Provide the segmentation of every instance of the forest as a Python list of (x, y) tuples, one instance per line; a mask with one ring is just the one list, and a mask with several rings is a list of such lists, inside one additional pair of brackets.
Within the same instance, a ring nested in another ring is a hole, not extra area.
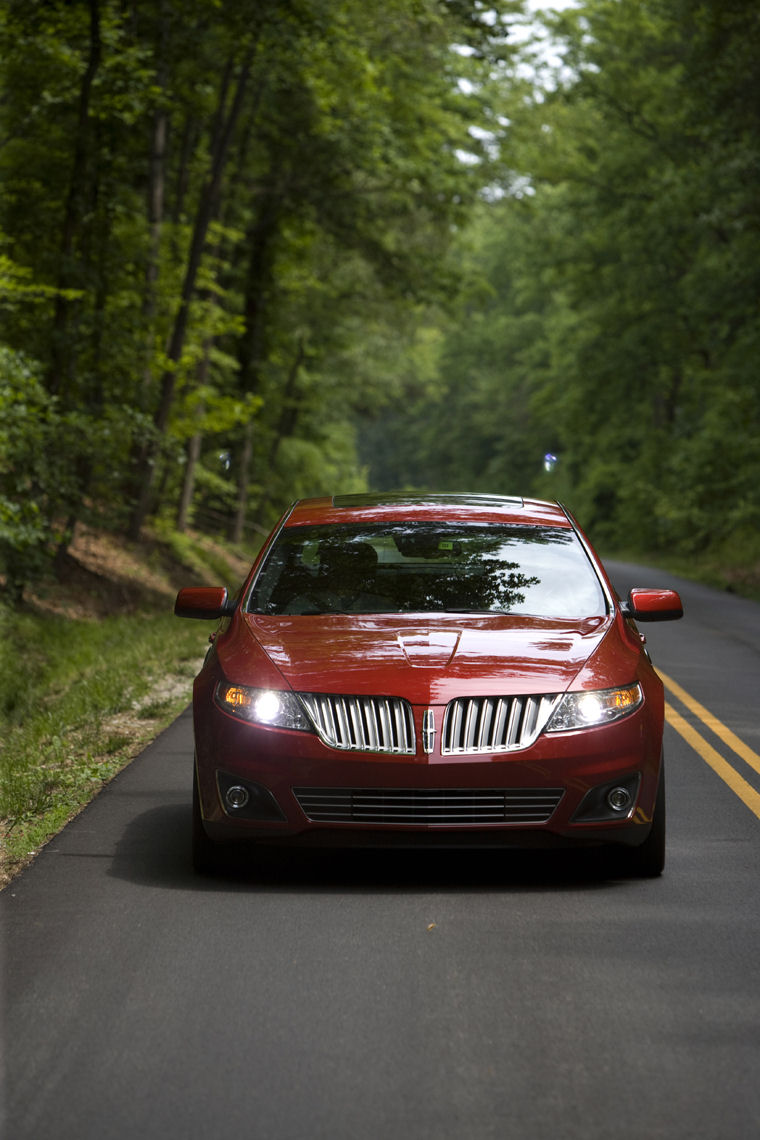
[(149, 528), (200, 531), (252, 544), (295, 496), (368, 489), (463, 490), (560, 497), (603, 548), (693, 558), (708, 551), (739, 566), (760, 561), (760, 8), (754, 0), (594, 0), (540, 10), (527, 0), (7, 0), (0, 13), (0, 574), (11, 605), (64, 554), (79, 522), (136, 540)]

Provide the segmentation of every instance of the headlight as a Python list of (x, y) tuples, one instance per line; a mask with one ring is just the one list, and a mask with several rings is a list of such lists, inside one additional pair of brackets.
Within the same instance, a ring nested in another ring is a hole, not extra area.
[(266, 726), (307, 731), (313, 731), (312, 726), (298, 698), (293, 694), (285, 691), (253, 688), (221, 682), (217, 685), (215, 696), (217, 704), (226, 712), (245, 721)]
[(568, 731), (610, 723), (627, 715), (640, 706), (643, 700), (643, 693), (640, 683), (636, 683), (620, 688), (570, 693), (564, 695), (544, 730), (550, 732)]

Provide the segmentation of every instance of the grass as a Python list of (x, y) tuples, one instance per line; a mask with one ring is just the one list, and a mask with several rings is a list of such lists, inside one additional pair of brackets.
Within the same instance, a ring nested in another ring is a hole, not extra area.
[[(177, 620), (171, 610), (177, 584), (239, 583), (247, 556), (204, 537), (179, 536), (175, 542), (153, 534), (143, 548), (129, 545), (116, 546), (112, 537), (88, 532), (73, 550), (76, 566), (66, 585), (49, 584), (21, 610), (0, 609), (0, 637), (5, 650), (0, 661), (0, 887), (6, 884), (21, 867), (184, 709), (191, 699), (192, 681), (203, 660), (212, 624)], [(140, 604), (140, 566), (144, 566), (144, 604)], [(128, 573), (129, 612), (124, 612), (125, 582)], [(70, 611), (56, 602), (77, 603)], [(93, 612), (87, 612), (87, 598), (92, 600)]]
[(17, 649), (5, 655), (0, 671), (0, 831), (6, 872), (21, 865), (186, 706), (191, 697), (192, 679), (202, 662), (207, 632), (201, 625), (179, 622), (170, 615), (71, 620), (57, 616), (5, 613), (0, 620), (0, 632), (5, 646)]
[(185, 566), (198, 577), (207, 580), (210, 571), (215, 582), (229, 584), (230, 569), (227, 551), (211, 538), (200, 535), (191, 536), (186, 533), (179, 533), (164, 524), (157, 523), (155, 532), (162, 544), (175, 561)]

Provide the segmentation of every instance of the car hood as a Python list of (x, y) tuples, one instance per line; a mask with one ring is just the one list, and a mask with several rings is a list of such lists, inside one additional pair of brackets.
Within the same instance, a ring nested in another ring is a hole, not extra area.
[[(244, 614), (240, 636), (253, 639), (294, 691), (404, 696), (413, 703), (444, 703), (456, 696), (562, 692), (567, 689), (595, 652), (614, 623), (612, 618), (592, 618), (573, 621), (508, 616), (414, 617), (404, 620), (395, 615), (348, 615), (275, 617)], [(243, 655), (251, 661), (252, 644)]]

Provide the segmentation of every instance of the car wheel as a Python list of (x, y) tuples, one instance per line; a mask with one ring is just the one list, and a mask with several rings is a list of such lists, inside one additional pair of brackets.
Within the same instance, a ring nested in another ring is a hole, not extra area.
[(655, 804), (652, 826), (647, 839), (638, 847), (621, 849), (617, 853), (617, 860), (621, 873), (630, 877), (647, 878), (659, 877), (664, 869), (666, 845), (666, 806), (664, 764), (661, 764), (659, 784)]
[(200, 874), (208, 874), (219, 870), (223, 860), (223, 850), (209, 839), (203, 826), (200, 804), (200, 796), (198, 786), (197, 773), (194, 763), (193, 774), (192, 823), (191, 840), (192, 862), (195, 871)]

